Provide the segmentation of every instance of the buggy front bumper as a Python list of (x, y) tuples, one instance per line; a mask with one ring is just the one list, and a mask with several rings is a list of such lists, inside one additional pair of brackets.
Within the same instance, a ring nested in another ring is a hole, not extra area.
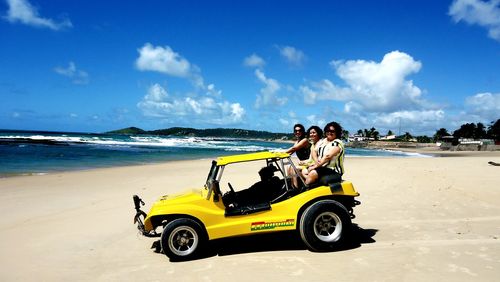
[(133, 196), (134, 206), (136, 213), (134, 217), (134, 224), (137, 224), (137, 227), (141, 234), (147, 237), (157, 237), (161, 234), (157, 234), (155, 230), (147, 231), (146, 230), (144, 225), (144, 221), (146, 217), (147, 216), (145, 212), (140, 209), (141, 204), (143, 207), (145, 204), (139, 196), (135, 195)]

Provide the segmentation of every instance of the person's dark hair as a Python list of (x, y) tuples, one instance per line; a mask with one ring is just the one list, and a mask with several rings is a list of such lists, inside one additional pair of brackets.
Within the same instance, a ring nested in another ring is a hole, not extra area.
[(258, 172), (262, 180), (263, 179), (270, 179), (274, 176), (274, 172), (277, 171), (277, 168), (272, 165), (268, 166), (267, 166), (260, 169), (259, 172)]
[(327, 130), (328, 132), (330, 127), (334, 127), (337, 140), (342, 138), (342, 127), (336, 122), (330, 122), (324, 127), (324, 131), (326, 135)]
[(314, 129), (316, 132), (320, 140), (323, 136), (323, 130), (319, 127), (315, 125), (311, 126), (307, 131), (307, 135), (309, 138), (310, 132), (310, 131)]
[(295, 128), (298, 128), (296, 127), (300, 128), (301, 132), (302, 133), (300, 139), (298, 140), (305, 138), (305, 127), (301, 124), (295, 124), (293, 128), (293, 132), (295, 133)]

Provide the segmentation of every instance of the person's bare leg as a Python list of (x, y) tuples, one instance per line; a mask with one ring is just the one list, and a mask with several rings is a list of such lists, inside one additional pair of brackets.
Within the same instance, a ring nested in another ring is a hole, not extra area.
[[(297, 188), (302, 187), (305, 182), (306, 177), (308, 172), (307, 168), (303, 168), (301, 171), (299, 166), (299, 170), (298, 174), (296, 173), (294, 169), (290, 166), (289, 169), (289, 176), (291, 177), (292, 187), (293, 188)], [(301, 178), (301, 184), (299, 184), (299, 178)]]
[(309, 185), (317, 181), (318, 177), (318, 175), (316, 171), (315, 170), (311, 170), (313, 171), (310, 171), (307, 177), (305, 183), (307, 184), (305, 185)]
[[(309, 173), (309, 172), (307, 168), (303, 168), (299, 173), (299, 175), (298, 176), (294, 178), (294, 184), (292, 185), (296, 185), (293, 187), (299, 188), (297, 187), (302, 186), (305, 184), (305, 180), (306, 180)], [(301, 179), (301, 184), (299, 185), (298, 180), (299, 176)]]
[(292, 166), (289, 166), (288, 169), (288, 174), (291, 178), (292, 186), (292, 188), (296, 188), (298, 187), (298, 183), (297, 176), (294, 169), (293, 170)]

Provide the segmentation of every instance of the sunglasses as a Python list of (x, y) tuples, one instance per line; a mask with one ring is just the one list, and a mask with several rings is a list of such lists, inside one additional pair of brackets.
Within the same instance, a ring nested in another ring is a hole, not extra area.
[(293, 131), (298, 132), (302, 132), (302, 130), (300, 129), (296, 129)]

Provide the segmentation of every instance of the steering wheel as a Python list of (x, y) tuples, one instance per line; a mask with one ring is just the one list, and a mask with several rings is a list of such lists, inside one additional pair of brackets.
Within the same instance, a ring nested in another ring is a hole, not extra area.
[(228, 186), (230, 190), (231, 191), (225, 192), (227, 193), (223, 196), (227, 198), (230, 202), (229, 201), (228, 205), (232, 205), (233, 207), (237, 207), (239, 206), (238, 201), (238, 196), (231, 184), (228, 181)]
[(235, 193), (235, 191), (230, 183), (228, 182), (229, 189), (230, 189), (232, 193)]

